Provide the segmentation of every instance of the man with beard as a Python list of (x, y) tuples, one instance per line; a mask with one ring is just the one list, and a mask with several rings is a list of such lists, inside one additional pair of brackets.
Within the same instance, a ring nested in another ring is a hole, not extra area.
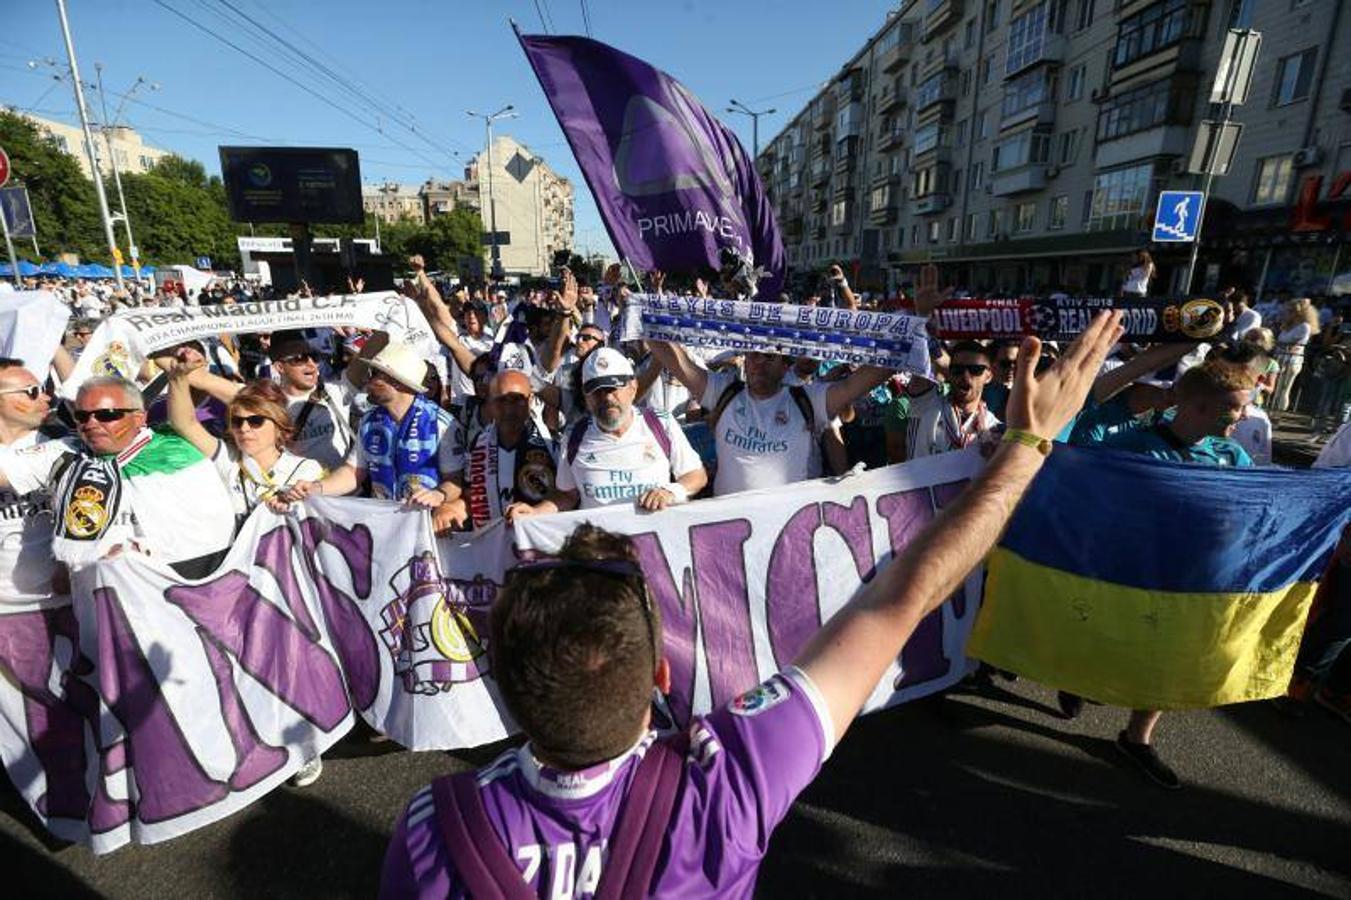
[[(935, 383), (929, 382), (923, 392), (912, 396), (906, 438), (906, 460), (964, 449), (998, 425), (999, 421), (982, 400), (983, 391), (992, 378), (992, 361), (989, 349), (974, 341), (963, 341), (953, 348), (948, 366), (948, 391), (944, 395)], [(920, 383), (920, 379), (914, 379), (911, 384)]]
[(508, 509), (508, 518), (631, 502), (652, 512), (687, 501), (707, 484), (707, 474), (700, 459), (675, 421), (667, 414), (633, 406), (637, 390), (633, 366), (625, 356), (612, 348), (599, 348), (588, 355), (582, 367), (582, 382), (589, 413), (565, 432), (555, 491), (535, 505), (518, 504)]

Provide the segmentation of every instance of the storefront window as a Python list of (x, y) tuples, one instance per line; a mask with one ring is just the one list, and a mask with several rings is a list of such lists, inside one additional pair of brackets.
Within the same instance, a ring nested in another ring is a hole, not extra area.
[(1095, 181), (1088, 221), (1088, 231), (1120, 230), (1137, 227), (1151, 197), (1153, 178), (1153, 163), (1145, 164), (1098, 174)]

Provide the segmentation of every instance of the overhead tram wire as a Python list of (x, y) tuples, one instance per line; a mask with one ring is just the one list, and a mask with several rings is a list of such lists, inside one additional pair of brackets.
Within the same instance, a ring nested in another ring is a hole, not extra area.
[(557, 33), (558, 30), (556, 26), (551, 7), (550, 0), (541, 0), (547, 21), (547, 28), (550, 33)]
[[(230, 0), (213, 0), (244, 20), (258, 32), (290, 55), (299, 57), (332, 82), (341, 90), (348, 92), (356, 101), (403, 128), (439, 152), (452, 153), (447, 148), (438, 144), (417, 127), (418, 123), (412, 115), (401, 110), (403, 117), (389, 108), (397, 105), (381, 99), (368, 89), (334, 69), (247, 13)], [(456, 143), (468, 151), (468, 146), (452, 139), (450, 143)]]
[(541, 26), (545, 34), (550, 34), (550, 29), (546, 22), (542, 6), (540, 0), (534, 0), (534, 5), (540, 20)]
[(211, 37), (223, 43), (245, 56), (349, 118), (361, 125), (383, 135), (403, 149), (425, 160), (428, 164), (438, 168), (444, 165), (425, 156), (421, 151), (402, 143), (356, 114), (309, 86), (302, 83), (273, 65), (207, 27), (195, 21), (163, 0), (151, 0), (157, 5)]
[(579, 0), (584, 27), (588, 37), (593, 37), (591, 22), (587, 0)]

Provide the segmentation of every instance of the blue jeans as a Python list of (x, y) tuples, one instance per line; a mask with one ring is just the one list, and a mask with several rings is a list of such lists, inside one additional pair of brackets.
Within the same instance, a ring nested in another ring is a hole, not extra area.
[(1295, 671), (1299, 676), (1326, 687), (1331, 693), (1351, 693), (1351, 565), (1340, 561), (1335, 569), (1336, 587), (1327, 605), (1307, 627), (1296, 662)]

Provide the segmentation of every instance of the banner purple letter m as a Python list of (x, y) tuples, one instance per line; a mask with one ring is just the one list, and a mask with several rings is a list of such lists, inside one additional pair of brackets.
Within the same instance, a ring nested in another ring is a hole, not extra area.
[(785, 272), (784, 252), (775, 220), (754, 165), (732, 132), (713, 117), (682, 84), (649, 64), (600, 42), (582, 37), (520, 36), (521, 42), (592, 192), (616, 250), (639, 270), (689, 271), (719, 267), (719, 250), (731, 246), (766, 271), (759, 285), (759, 298), (774, 299), (781, 289)]

